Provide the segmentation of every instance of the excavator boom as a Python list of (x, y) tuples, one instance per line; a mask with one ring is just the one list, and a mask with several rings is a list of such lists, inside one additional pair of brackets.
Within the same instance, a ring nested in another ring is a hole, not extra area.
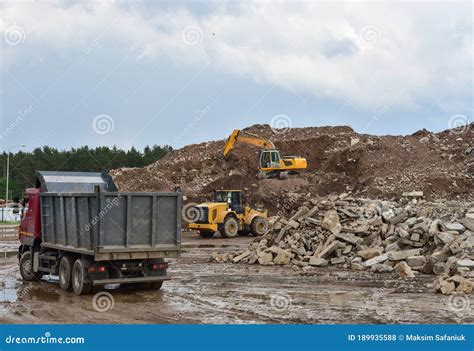
[(256, 146), (257, 146), (263, 149), (268, 149), (272, 150), (275, 149), (275, 145), (269, 140), (265, 138), (246, 132), (235, 129), (229, 137), (225, 145), (223, 154), (224, 154), (225, 158), (235, 146), (235, 142), (242, 142)]

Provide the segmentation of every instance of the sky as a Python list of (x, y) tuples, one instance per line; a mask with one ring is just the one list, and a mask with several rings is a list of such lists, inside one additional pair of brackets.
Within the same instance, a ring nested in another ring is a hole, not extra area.
[(381, 135), (406, 135), (424, 128), (435, 132), (473, 122), (473, 2), (417, 2), (223, 1), (0, 1), (0, 151), (14, 145), (25, 144), (27, 151), (45, 145), (63, 149), (81, 146), (115, 145), (124, 149), (156, 144), (178, 148), (188, 144), (227, 138), (233, 129), (241, 129), (256, 123), (269, 124), (275, 128), (348, 125), (358, 132)]

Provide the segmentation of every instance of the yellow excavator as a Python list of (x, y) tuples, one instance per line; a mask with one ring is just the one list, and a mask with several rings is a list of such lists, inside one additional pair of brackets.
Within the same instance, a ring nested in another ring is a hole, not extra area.
[(260, 175), (263, 175), (268, 178), (279, 177), (284, 179), (288, 177), (288, 175), (299, 174), (299, 171), (305, 170), (307, 167), (307, 162), (305, 158), (294, 156), (285, 156), (281, 157), (273, 142), (267, 139), (253, 134), (235, 129), (229, 137), (225, 145), (223, 153), (226, 158), (237, 142), (242, 142), (259, 147), (261, 148), (259, 158), (259, 165), (258, 170)]

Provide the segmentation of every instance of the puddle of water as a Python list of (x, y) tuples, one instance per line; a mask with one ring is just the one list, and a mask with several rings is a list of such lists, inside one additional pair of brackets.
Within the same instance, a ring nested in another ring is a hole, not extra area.
[(0, 241), (0, 257), (3, 257), (5, 252), (7, 252), (9, 255), (10, 253), (11, 252), (16, 253), (18, 249), (19, 244), (18, 241), (12, 241)]

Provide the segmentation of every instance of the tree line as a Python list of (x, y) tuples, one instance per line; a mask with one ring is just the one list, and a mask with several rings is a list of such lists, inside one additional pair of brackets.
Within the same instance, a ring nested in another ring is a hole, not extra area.
[[(152, 163), (160, 159), (168, 152), (172, 150), (171, 146), (166, 145), (162, 146), (155, 145), (151, 147), (147, 145), (142, 152), (133, 147), (128, 150), (122, 150), (115, 147), (110, 148), (106, 146), (91, 148), (84, 146), (67, 150), (60, 150), (51, 147), (45, 146), (41, 148), (37, 148), (30, 152), (19, 151), (15, 153), (10, 153), (9, 192), (9, 199), (16, 197), (22, 197), (25, 188), (34, 186), (35, 176), (35, 171), (39, 170), (44, 171), (86, 171), (91, 172), (104, 171), (124, 167), (143, 167)], [(7, 152), (3, 152), (0, 156), (0, 199), (5, 198), (6, 186), (6, 178)]]

